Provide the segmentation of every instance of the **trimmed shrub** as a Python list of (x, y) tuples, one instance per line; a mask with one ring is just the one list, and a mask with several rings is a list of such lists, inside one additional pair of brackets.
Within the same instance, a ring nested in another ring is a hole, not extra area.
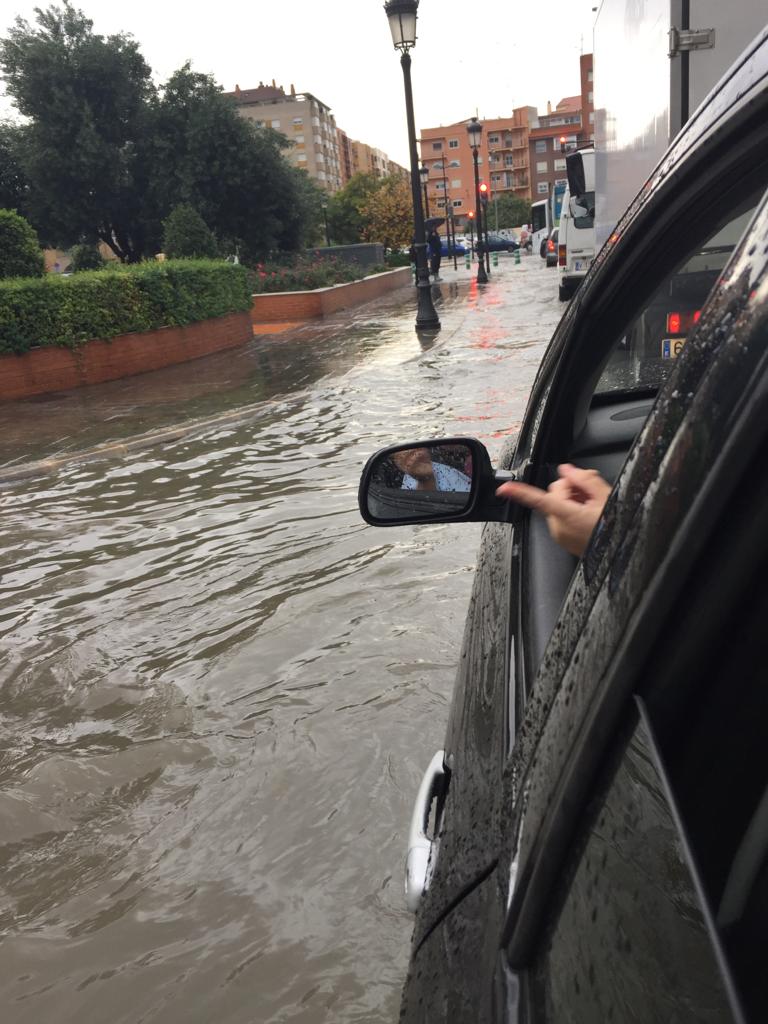
[(67, 278), (51, 274), (42, 279), (17, 279), (0, 282), (0, 352), (24, 352), (34, 347), (49, 345), (73, 348), (91, 339), (107, 339), (123, 334), (186, 324), (231, 313), (251, 310), (251, 299), (245, 267), (220, 261), (198, 261), (185, 260), (146, 263), (81, 273)]
[(353, 264), (338, 261), (334, 258), (317, 258), (313, 260), (303, 257), (299, 257), (289, 264), (269, 263), (257, 264), (255, 268), (249, 271), (251, 290), (255, 293), (312, 290), (363, 279), (370, 271)]
[(44, 258), (35, 232), (26, 220), (14, 211), (4, 209), (0, 209), (0, 278), (39, 277), (44, 274)]
[(102, 269), (105, 265), (105, 260), (96, 246), (87, 244), (78, 244), (73, 247), (70, 252), (71, 264), (71, 271), (78, 272)]
[(163, 251), (168, 259), (195, 258), (215, 258), (218, 254), (218, 246), (214, 235), (210, 230), (201, 216), (192, 206), (184, 204), (174, 208), (163, 223)]

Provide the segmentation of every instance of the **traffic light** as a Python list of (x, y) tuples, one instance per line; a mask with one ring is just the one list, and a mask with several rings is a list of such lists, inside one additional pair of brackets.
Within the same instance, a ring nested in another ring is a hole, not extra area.
[(487, 183), (481, 182), (479, 186), (480, 201), (484, 206), (487, 205), (488, 199), (488, 193), (489, 191)]
[(467, 214), (468, 219), (473, 220), (475, 215), (474, 212), (475, 211), (469, 211)]
[(566, 137), (561, 135), (560, 140), (560, 144), (561, 152), (564, 153), (566, 152)]

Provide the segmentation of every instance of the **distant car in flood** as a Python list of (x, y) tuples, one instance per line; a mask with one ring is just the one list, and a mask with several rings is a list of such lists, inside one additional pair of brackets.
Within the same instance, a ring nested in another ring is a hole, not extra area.
[(511, 253), (515, 251), (519, 248), (519, 244), (515, 239), (511, 239), (490, 233), (487, 240), (487, 250), (490, 252), (506, 252)]
[(457, 241), (455, 245), (449, 245), (446, 239), (441, 239), (441, 252), (443, 257), (452, 257), (454, 253), (458, 256), (466, 255), (467, 249), (464, 245)]

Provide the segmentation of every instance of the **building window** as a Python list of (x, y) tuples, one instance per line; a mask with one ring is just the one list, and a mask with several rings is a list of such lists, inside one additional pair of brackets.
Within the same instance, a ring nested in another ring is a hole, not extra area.
[(540, 140), (536, 140), (535, 145), (535, 153), (543, 153), (547, 152), (548, 144), (546, 139), (542, 139)]
[(442, 142), (433, 142), (432, 145), (432, 150), (435, 151), (442, 151), (443, 145), (442, 147)]
[(593, 91), (589, 91), (588, 94), (588, 103), (591, 104), (593, 103)]
[(554, 160), (554, 171), (562, 171), (566, 170), (566, 160), (563, 158), (558, 158)]
[(448, 143), (449, 150), (450, 149), (457, 149), (459, 146), (459, 141), (456, 139), (450, 139)]
[(589, 69), (587, 73), (587, 80), (590, 82), (594, 81), (593, 80), (593, 70)]
[(451, 182), (451, 187), (454, 188), (460, 188), (461, 186), (461, 179), (453, 179)]
[(594, 124), (594, 120), (595, 116), (594, 111), (590, 111), (589, 114), (589, 122), (590, 124)]
[(294, 117), (292, 121), (293, 125), (303, 125), (303, 118), (299, 117)]
[(454, 199), (453, 201), (452, 199), (452, 204), (453, 208), (461, 208), (463, 205), (463, 201), (460, 199)]
[(451, 168), (456, 168), (460, 167), (460, 161), (455, 159), (450, 161), (451, 162), (447, 165)]
[(504, 167), (513, 167), (514, 163), (513, 156), (511, 155), (506, 155), (504, 161)]
[(300, 162), (306, 162), (307, 158), (307, 157), (306, 153), (298, 153), (296, 159)]
[(438, 181), (433, 183), (434, 188), (437, 190), (444, 190), (446, 186), (445, 187), (445, 182), (441, 181)]
[(271, 123), (271, 127), (274, 129), (280, 129), (281, 125), (281, 124), (280, 120), (272, 120)]
[(547, 194), (549, 191), (549, 182), (539, 182), (537, 185), (537, 192), (540, 194)]
[(447, 199), (443, 198), (441, 199), (437, 199), (436, 203), (437, 207), (442, 209), (446, 207), (446, 200)]
[(254, 125), (258, 128), (263, 128), (264, 124), (263, 120), (256, 120)]
[(499, 145), (499, 138), (500, 138), (498, 134), (494, 134), (488, 136), (489, 145)]
[(545, 159), (545, 161), (538, 161), (536, 164), (536, 170), (539, 174), (543, 173), (547, 173), (548, 169), (548, 163)]

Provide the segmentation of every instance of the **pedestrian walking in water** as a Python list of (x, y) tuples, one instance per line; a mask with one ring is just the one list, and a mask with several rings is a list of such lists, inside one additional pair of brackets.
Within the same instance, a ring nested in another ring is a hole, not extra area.
[(432, 228), (430, 232), (427, 240), (430, 256), (430, 270), (436, 281), (442, 280), (439, 276), (439, 272), (442, 254), (442, 247), (441, 240), (436, 228)]

